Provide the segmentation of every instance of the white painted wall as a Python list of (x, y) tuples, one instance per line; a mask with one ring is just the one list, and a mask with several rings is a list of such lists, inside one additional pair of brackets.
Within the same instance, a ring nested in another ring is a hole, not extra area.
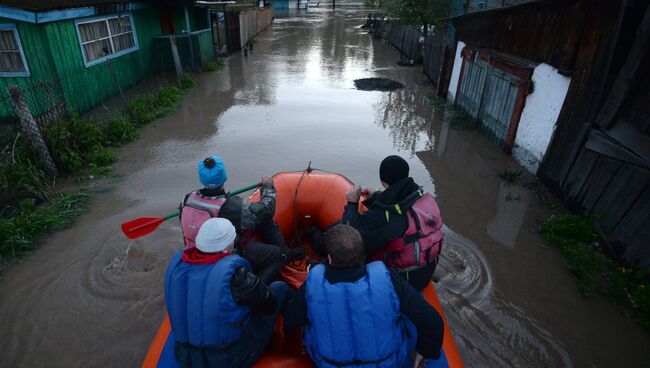
[(460, 71), (462, 64), (462, 60), (461, 53), (464, 47), (465, 47), (465, 43), (461, 41), (458, 41), (454, 61), (451, 77), (449, 85), (447, 98), (449, 102), (453, 103), (455, 99), (456, 94), (460, 75)]
[(513, 151), (513, 157), (529, 171), (534, 174), (537, 172), (540, 163), (547, 149), (554, 131), (558, 117), (564, 102), (570, 83), (571, 79), (557, 73), (557, 69), (547, 64), (540, 64), (535, 68), (532, 78), (534, 85), (534, 92), (527, 97), (524, 109), (522, 113), (518, 128)]

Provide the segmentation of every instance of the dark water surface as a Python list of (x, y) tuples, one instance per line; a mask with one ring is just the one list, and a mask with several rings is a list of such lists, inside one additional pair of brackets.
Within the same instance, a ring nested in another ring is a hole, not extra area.
[[(537, 198), (533, 184), (507, 186), (495, 176), (499, 170), (521, 168), (478, 133), (453, 128), (422, 98), (432, 87), (422, 86), (421, 67), (397, 67), (399, 54), (381, 41), (373, 40), (359, 28), (368, 11), (340, 3), (336, 13), (323, 9), (276, 19), (272, 27), (259, 36), (252, 55), (233, 55), (222, 71), (201, 74), (198, 87), (187, 95), (177, 112), (142, 130), (140, 140), (119, 150), (120, 161), (115, 167), (116, 177), (103, 183), (110, 189), (96, 194), (89, 213), (81, 217), (75, 227), (52, 235), (36, 253), (7, 272), (0, 284), (0, 367), (136, 367), (142, 362), (164, 313), (163, 278), (167, 262), (181, 243), (178, 221), (168, 221), (152, 235), (130, 242), (120, 232), (119, 223), (141, 216), (173, 213), (184, 193), (197, 186), (196, 162), (212, 152), (222, 156), (228, 164), (229, 188), (234, 189), (259, 180), (262, 175), (305, 168), (309, 160), (317, 168), (340, 172), (355, 182), (367, 186), (378, 186), (378, 164), (385, 155), (400, 154), (408, 159), (414, 179), (437, 196), (448, 230), (447, 240), (436, 276), (443, 306), (467, 367), (650, 367), (650, 338), (601, 298), (583, 299), (556, 249), (547, 247), (534, 231), (538, 220), (548, 215)], [(355, 78), (385, 77), (406, 84), (404, 89), (391, 92), (358, 91), (354, 87)], [(527, 175), (523, 183), (535, 181)]]

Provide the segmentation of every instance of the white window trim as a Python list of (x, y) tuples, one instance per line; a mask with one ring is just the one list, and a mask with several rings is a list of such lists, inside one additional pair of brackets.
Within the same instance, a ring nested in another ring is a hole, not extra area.
[(18, 72), (0, 72), (0, 77), (30, 77), (31, 75), (29, 67), (25, 55), (21, 40), (15, 24), (0, 24), (0, 30), (12, 30), (19, 50), (21, 55), (22, 61), (26, 71)]
[[(75, 27), (77, 32), (78, 40), (85, 66), (88, 68), (106, 61), (110, 59), (114, 59), (126, 54), (139, 50), (139, 46), (137, 34), (134, 21), (133, 14), (129, 12), (125, 13), (119, 13), (108, 15), (98, 16), (87, 18), (83, 18), (75, 20)], [(79, 29), (79, 25), (96, 22), (100, 20), (107, 22), (108, 19), (117, 18), (124, 15), (128, 15), (131, 25), (131, 32), (125, 32), (113, 35), (110, 30), (110, 25), (107, 24), (109, 37), (100, 38), (92, 41), (84, 42), (82, 41)], [(112, 48), (114, 49), (113, 38), (127, 33), (132, 33), (134, 42), (134, 46), (130, 48), (126, 49), (89, 61), (85, 49), (83, 45), (101, 40), (109, 39)]]

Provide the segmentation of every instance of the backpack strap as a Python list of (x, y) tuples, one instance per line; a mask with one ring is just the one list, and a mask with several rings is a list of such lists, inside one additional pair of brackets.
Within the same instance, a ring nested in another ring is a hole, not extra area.
[(414, 234), (406, 237), (404, 239), (405, 244), (410, 244), (424, 237), (425, 235), (422, 231), (420, 221), (414, 209), (412, 207), (408, 209), (408, 210), (411, 216), (412, 216), (416, 226), (417, 231), (418, 232)]
[(183, 207), (185, 207), (189, 198), (192, 193), (192, 192), (185, 194), (184, 198), (178, 208), (178, 214), (179, 220), (181, 219), (182, 211)]

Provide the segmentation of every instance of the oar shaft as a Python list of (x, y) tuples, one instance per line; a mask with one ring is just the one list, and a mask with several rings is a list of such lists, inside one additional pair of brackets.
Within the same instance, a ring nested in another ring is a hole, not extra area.
[[(254, 189), (260, 186), (262, 184), (260, 183), (256, 183), (246, 187), (238, 189), (228, 193), (227, 196), (231, 196), (243, 193), (250, 190)], [(164, 217), (163, 221), (179, 216), (179, 212), (175, 212)], [(134, 228), (134, 230), (138, 230), (144, 227), (151, 225), (151, 223), (148, 223)]]
[(256, 183), (246, 187), (230, 192), (226, 195), (231, 196), (233, 196), (256, 188), (260, 186), (262, 184), (260, 183)]
[(144, 228), (150, 227), (150, 226), (158, 224), (162, 222), (160, 219), (156, 219), (145, 223), (141, 224), (130, 229), (130, 232), (134, 232)]

